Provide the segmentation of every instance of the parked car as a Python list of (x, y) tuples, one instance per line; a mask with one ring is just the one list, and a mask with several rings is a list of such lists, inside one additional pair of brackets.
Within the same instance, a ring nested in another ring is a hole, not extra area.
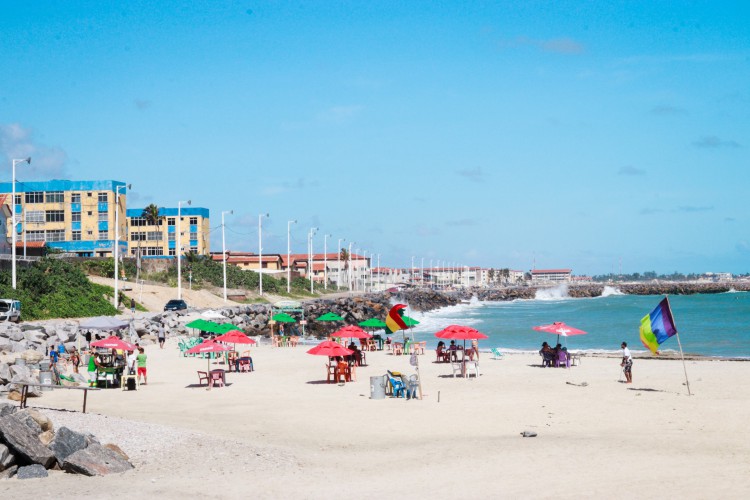
[(11, 299), (0, 299), (0, 321), (12, 321), (18, 323), (21, 319), (21, 302), (17, 300)]
[(171, 299), (164, 307), (164, 311), (169, 311), (186, 310), (188, 307), (185, 301), (180, 299)]

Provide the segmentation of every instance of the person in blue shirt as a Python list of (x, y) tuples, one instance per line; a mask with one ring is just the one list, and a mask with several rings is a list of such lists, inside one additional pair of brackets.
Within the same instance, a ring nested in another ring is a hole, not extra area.
[(57, 349), (56, 351), (56, 346), (53, 345), (49, 352), (49, 356), (51, 365), (53, 365), (53, 366), (57, 364), (59, 357)]

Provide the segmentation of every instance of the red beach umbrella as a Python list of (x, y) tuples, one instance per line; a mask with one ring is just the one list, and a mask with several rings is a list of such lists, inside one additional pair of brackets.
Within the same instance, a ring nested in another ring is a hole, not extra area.
[[(185, 351), (190, 354), (200, 354), (220, 352), (228, 351), (229, 347), (223, 344), (220, 344), (213, 341), (208, 341), (197, 345)], [(210, 356), (207, 359), (207, 366), (209, 372), (210, 370)]]
[(94, 347), (97, 347), (113, 349), (128, 351), (132, 351), (136, 348), (134, 345), (129, 343), (122, 340), (116, 336), (113, 335), (107, 338), (97, 341), (92, 342), (90, 345)]
[(470, 340), (487, 339), (488, 336), (468, 326), (455, 325), (451, 325), (436, 333), (435, 336), (442, 339), (463, 340)]
[(343, 356), (347, 356), (353, 354), (353, 351), (342, 346), (336, 342), (330, 341), (324, 341), (307, 351), (308, 354), (328, 356), (328, 357)]
[(361, 327), (353, 325), (348, 325), (331, 334), (331, 337), (350, 338), (355, 338), (362, 339), (371, 338), (372, 336), (363, 330)]
[(243, 332), (239, 330), (232, 330), (214, 339), (214, 342), (221, 342), (235, 344), (254, 344), (257, 342), (255, 340), (251, 339)]
[(550, 333), (558, 335), (558, 344), (560, 335), (561, 336), (565, 337), (577, 335), (588, 334), (585, 331), (578, 329), (572, 327), (562, 322), (556, 322), (546, 325), (542, 325), (533, 327), (534, 330), (544, 332)]

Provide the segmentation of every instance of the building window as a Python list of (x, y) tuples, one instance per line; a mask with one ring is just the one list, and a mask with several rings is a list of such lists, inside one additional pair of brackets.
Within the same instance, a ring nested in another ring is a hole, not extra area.
[(198, 238), (198, 233), (196, 232), (190, 232), (190, 239), (193, 240), (197, 240)]
[(175, 241), (175, 233), (168, 233), (168, 241)]
[(98, 240), (107, 240), (108, 238), (108, 231), (99, 231), (98, 236)]
[(167, 225), (170, 226), (175, 226), (176, 220), (174, 217), (170, 217), (168, 218), (167, 219)]
[(75, 241), (81, 241), (82, 237), (81, 231), (72, 231), (71, 236), (72, 240)]
[(48, 230), (46, 236), (46, 240), (52, 242), (61, 241), (65, 241), (65, 230)]
[(163, 248), (161, 247), (144, 247), (143, 250), (143, 255), (150, 256), (160, 256), (164, 255), (163, 252)]
[(47, 210), (45, 217), (47, 222), (64, 222), (65, 219), (63, 210)]
[(146, 233), (144, 232), (132, 232), (131, 231), (130, 236), (131, 241), (146, 241)]
[(192, 225), (197, 225), (198, 223), (198, 218), (196, 217), (190, 217), (189, 219), (189, 223)]
[(108, 202), (108, 193), (106, 192), (102, 192), (98, 193), (98, 202), (103, 203), (104, 203)]
[(25, 203), (43, 203), (44, 201), (44, 192), (29, 192), (25, 193)]
[(81, 203), (81, 194), (79, 193), (72, 193), (71, 196), (71, 203)]
[(163, 237), (162, 233), (158, 231), (149, 231), (147, 234), (147, 240), (150, 241), (162, 241)]
[(175, 248), (169, 248), (168, 256), (175, 256), (176, 254)]
[(27, 223), (41, 223), (45, 222), (45, 211), (29, 211), (24, 215), (26, 215), (25, 219)]
[(198, 250), (197, 247), (193, 246), (190, 247), (190, 252), (195, 253), (197, 253)]
[(45, 199), (46, 203), (60, 203), (64, 202), (64, 193), (61, 191), (51, 191), (45, 193)]
[(98, 221), (101, 222), (107, 222), (108, 220), (108, 212), (104, 211), (99, 211), (98, 214)]
[(16, 194), (15, 197), (15, 204), (18, 205), (22, 204), (22, 195), (18, 194)]
[(148, 225), (147, 221), (145, 217), (131, 217), (130, 220), (130, 225), (135, 227), (139, 227)]
[(87, 230), (87, 236), (93, 236), (93, 230)]
[(81, 212), (72, 212), (71, 215), (71, 221), (74, 222), (81, 222)]
[(45, 241), (45, 231), (26, 231), (26, 241), (29, 242), (34, 242)]

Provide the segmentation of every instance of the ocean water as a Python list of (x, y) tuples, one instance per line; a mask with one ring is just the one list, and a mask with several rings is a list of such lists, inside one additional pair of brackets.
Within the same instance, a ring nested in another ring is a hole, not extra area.
[[(565, 288), (557, 288), (538, 293), (536, 299), (505, 302), (480, 302), (475, 299), (468, 303), (423, 313), (407, 310), (406, 314), (422, 322), (413, 331), (416, 340), (426, 340), (433, 348), (438, 342), (433, 333), (451, 324), (468, 325), (488, 335), (489, 339), (480, 341), (480, 349), (499, 347), (506, 351), (537, 351), (544, 340), (554, 346), (558, 336), (532, 330), (533, 326), (560, 321), (588, 333), (559, 339), (561, 343), (570, 349), (591, 352), (617, 352), (622, 341), (626, 341), (633, 352), (647, 352), (639, 338), (640, 319), (654, 309), (663, 297), (624, 295), (615, 289), (607, 287), (603, 296), (594, 298), (569, 298)], [(669, 297), (684, 353), (710, 356), (750, 358), (750, 292), (730, 292), (721, 294), (701, 294)], [(672, 337), (662, 344), (660, 350), (664, 352), (679, 352), (676, 337)]]

